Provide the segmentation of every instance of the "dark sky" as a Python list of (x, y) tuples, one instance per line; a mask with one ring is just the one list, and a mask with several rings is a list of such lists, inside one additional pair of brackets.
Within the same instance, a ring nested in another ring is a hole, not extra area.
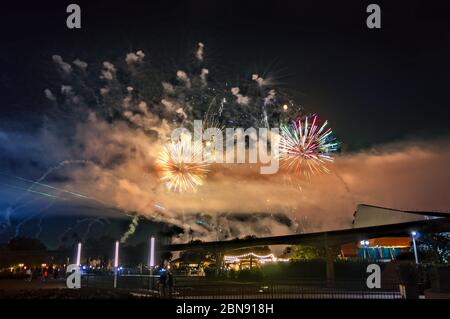
[(186, 1), (153, 1), (75, 1), (82, 7), (82, 30), (67, 30), (65, 25), (67, 1), (8, 2), (2, 5), (0, 66), (0, 83), (1, 91), (0, 126), (4, 129), (29, 129), (38, 125), (46, 103), (42, 93), (51, 81), (51, 55), (57, 53), (69, 59), (79, 58), (92, 61), (123, 55), (131, 50), (141, 49), (152, 54), (174, 58), (187, 54), (186, 50), (202, 40), (206, 45), (208, 59), (226, 71), (239, 70), (243, 74), (268, 70), (280, 77), (281, 85), (287, 90), (309, 111), (316, 112), (330, 120), (336, 133), (350, 150), (406, 138), (433, 137), (448, 134), (448, 75), (450, 71), (450, 25), (445, 1), (376, 1), (382, 8), (382, 30), (369, 30), (365, 24), (365, 8), (371, 1), (214, 1), (208, 0)]

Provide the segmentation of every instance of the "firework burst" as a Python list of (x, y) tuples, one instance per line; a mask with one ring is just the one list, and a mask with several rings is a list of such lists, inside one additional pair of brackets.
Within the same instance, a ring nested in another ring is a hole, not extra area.
[(338, 151), (339, 144), (333, 134), (331, 128), (327, 127), (327, 121), (320, 125), (317, 115), (315, 115), (305, 117), (298, 120), (292, 121), (290, 125), (281, 125), (280, 146), (280, 153), (281, 165), (291, 171), (305, 176), (309, 178), (313, 173), (329, 173), (330, 171), (326, 166), (326, 162), (333, 162), (332, 153)]
[(192, 191), (196, 191), (199, 186), (203, 185), (206, 176), (208, 172), (208, 163), (202, 160), (201, 148), (193, 147), (189, 139), (189, 143), (185, 141), (168, 143), (160, 153), (156, 162), (158, 171), (161, 177), (161, 179), (166, 185), (169, 190), (179, 192)]

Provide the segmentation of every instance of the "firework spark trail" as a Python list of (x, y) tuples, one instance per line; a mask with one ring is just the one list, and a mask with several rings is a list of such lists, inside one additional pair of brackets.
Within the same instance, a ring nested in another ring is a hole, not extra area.
[(39, 238), (42, 232), (43, 228), (42, 224), (43, 222), (44, 217), (46, 216), (46, 212), (44, 212), (39, 219), (37, 224), (38, 230), (35, 235), (34, 237), (37, 238)]
[(91, 230), (92, 225), (96, 223), (98, 223), (102, 225), (105, 224), (100, 220), (102, 219), (96, 218), (94, 220), (90, 221), (84, 234), (82, 237), (82, 240), (85, 241)]
[(67, 189), (58, 188), (53, 186), (35, 181), (21, 177), (8, 174), (1, 172), (0, 171), (0, 175), (2, 175), (10, 177), (15, 178), (22, 181), (32, 183), (35, 185), (37, 185), (57, 191), (68, 194), (72, 195), (79, 198), (86, 199), (98, 202), (104, 205), (106, 205), (106, 203), (96, 198), (79, 193), (67, 190)]
[[(101, 203), (103, 205), (107, 205), (104, 202), (95, 198), (63, 189), (57, 188), (50, 185), (45, 184), (24, 178), (7, 174), (0, 172), (1, 175), (12, 177), (22, 181), (28, 182), (57, 191), (61, 193), (69, 194), (79, 198), (91, 200)], [(30, 192), (36, 194), (41, 195), (52, 198), (52, 204), (45, 208), (44, 211), (51, 207), (56, 199), (64, 200), (68, 200), (68, 198), (63, 197), (52, 194), (50, 194), (16, 186), (8, 185), (0, 183), (0, 185), (4, 185), (10, 187), (16, 188)], [(28, 218), (18, 225), (19, 229), (16, 228), (16, 234), (19, 232), (22, 225), (35, 217), (41, 215), (39, 219), (37, 224), (38, 230), (36, 233), (35, 237), (38, 238), (42, 232), (42, 224), (45, 217), (47, 213), (41, 214), (42, 212), (35, 214)], [(33, 199), (28, 202), (15, 208), (13, 212), (17, 212), (20, 209), (27, 206), (37, 199)], [(92, 224), (97, 222), (103, 224), (100, 220), (94, 220), (88, 225), (88, 229), (85, 234), (84, 237), (89, 234)]]
[(38, 212), (38, 213), (33, 215), (30, 217), (24, 220), (16, 226), (15, 237), (17, 237), (20, 232), (20, 228), (28, 221), (40, 215), (42, 216), (39, 219), (37, 224), (38, 230), (35, 237), (37, 238), (39, 237), (42, 230), (42, 221), (45, 215), (45, 213), (49, 208), (55, 204), (56, 199), (57, 199), (61, 198), (59, 196), (55, 196), (49, 204)]
[(282, 161), (282, 165), (298, 174), (302, 174), (309, 177), (313, 174), (322, 172), (329, 173), (329, 169), (325, 166), (325, 162), (332, 162), (333, 160), (331, 153), (338, 151), (339, 144), (334, 137), (331, 128), (326, 128), (327, 124), (327, 120), (319, 127), (317, 115), (312, 115), (312, 121), (309, 123), (310, 118), (307, 116), (303, 119), (292, 121), (291, 125), (281, 125), (280, 152), (280, 158)]
[(37, 198), (33, 198), (33, 199), (14, 208), (14, 210), (11, 208), (7, 208), (6, 211), (6, 215), (3, 222), (1, 223), (0, 224), (0, 233), (2, 233), (6, 231), (8, 227), (12, 226), (10, 222), (8, 223), (5, 221), (10, 221), (9, 217), (14, 212), (16, 212), (30, 205), (35, 201), (37, 200)]
[(46, 179), (50, 173), (51, 174), (55, 170), (70, 164), (78, 164), (82, 163), (84, 164), (88, 162), (85, 160), (65, 160), (52, 167), (45, 172), (40, 178), (33, 182), (33, 184), (26, 189), (25, 189), (17, 187), (14, 188), (23, 189), (24, 191), (21, 196), (18, 197), (13, 203), (8, 206), (7, 210), (11, 210), (9, 214), (5, 216), (6, 218), (4, 222), (1, 223), (4, 224), (10, 225), (10, 221), (11, 215), (16, 211), (12, 208), (16, 203), (20, 201), (30, 193), (35, 193), (46, 196), (50, 197), (54, 196), (49, 194), (33, 191), (34, 186)]
[(19, 186), (6, 184), (4, 183), (0, 183), (0, 185), (15, 189), (23, 190), (26, 192), (32, 193), (35, 194), (40, 195), (51, 198), (57, 199), (66, 200), (66, 198), (53, 195), (54, 194), (44, 193), (46, 192), (35, 191), (28, 188), (24, 188)]
[[(96, 222), (103, 224), (103, 223), (101, 220), (101, 218), (94, 218), (90, 217), (88, 218), (84, 218), (76, 221), (76, 223), (74, 226), (70, 226), (68, 227), (58, 236), (58, 240), (60, 245), (62, 244), (62, 238), (68, 233), (77, 229), (82, 223), (87, 222), (95, 223)], [(86, 237), (88, 234), (88, 232), (86, 232), (83, 237)], [(90, 231), (90, 227), (88, 230)]]
[(21, 228), (25, 224), (29, 221), (40, 215), (40, 214), (44, 212), (52, 206), (55, 202), (56, 201), (52, 201), (43, 208), (38, 211), (37, 213), (30, 216), (21, 221), (16, 227), (14, 236), (12, 237), (16, 237), (19, 236)]
[(340, 174), (336, 171), (334, 171), (334, 175), (337, 177), (344, 187), (352, 202), (352, 206), (355, 207), (357, 206), (357, 201), (355, 198), (354, 194), (351, 192), (349, 187), (347, 183)]
[(53, 186), (35, 181), (21, 177), (7, 174), (2, 172), (0, 172), (0, 175), (2, 175), (15, 178), (22, 181), (31, 183), (47, 188), (65, 193), (67, 193), (81, 198), (90, 199), (88, 196), (70, 191), (63, 189), (57, 188)]
[[(35, 184), (39, 183), (46, 179), (52, 172), (67, 165), (74, 164), (85, 164), (89, 162), (86, 160), (65, 160), (63, 161), (62, 161), (56, 165), (47, 170), (40, 178), (33, 182)], [(33, 187), (33, 184), (32, 186), (29, 187)]]

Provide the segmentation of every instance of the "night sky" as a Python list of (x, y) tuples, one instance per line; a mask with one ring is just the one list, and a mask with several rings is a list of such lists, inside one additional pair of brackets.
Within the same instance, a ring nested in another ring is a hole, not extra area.
[[(51, 59), (52, 54), (58, 54), (70, 61), (79, 58), (91, 64), (120, 57), (128, 52), (142, 50), (147, 53), (149, 58), (167, 59), (169, 64), (177, 65), (191, 53), (199, 41), (205, 43), (207, 61), (213, 70), (239, 77), (254, 73), (273, 75), (281, 88), (306, 109), (328, 119), (346, 151), (357, 151), (384, 144), (414, 140), (433, 140), (449, 137), (449, 126), (450, 23), (446, 1), (292, 1), (245, 1), (241, 0), (217, 1), (206, 0), (188, 1), (106, 1), (36, 1), (24, 3), (19, 1), (2, 3), (0, 26), (0, 131), (31, 133), (43, 126), (43, 116), (51, 106), (42, 92), (54, 83), (56, 76)], [(65, 7), (72, 2), (79, 3), (82, 11), (82, 30), (70, 30), (65, 27)], [(380, 4), (382, 12), (382, 30), (366, 28), (366, 6), (370, 3)], [(9, 154), (0, 154), (4, 160)]]
[(223, 69), (268, 70), (276, 74), (283, 86), (290, 91), (303, 106), (327, 117), (333, 124), (341, 139), (352, 149), (413, 136), (433, 136), (448, 133), (448, 84), (450, 43), (449, 22), (443, 1), (388, 1), (378, 2), (382, 9), (382, 30), (369, 30), (365, 25), (365, 8), (369, 1), (348, 1), (343, 2), (321, 1), (202, 1), (97, 1), (79, 2), (82, 9), (82, 30), (69, 30), (65, 28), (65, 1), (23, 4), (4, 4), (1, 26), (2, 49), (0, 54), (2, 99), (0, 122), (3, 127), (29, 129), (29, 121), (38, 122), (40, 112), (46, 107), (42, 92), (51, 79), (49, 72), (50, 56), (54, 54), (91, 60), (123, 54), (125, 50), (142, 49), (163, 56), (168, 53), (176, 58), (185, 54), (187, 49), (200, 40), (208, 46), (208, 58)]

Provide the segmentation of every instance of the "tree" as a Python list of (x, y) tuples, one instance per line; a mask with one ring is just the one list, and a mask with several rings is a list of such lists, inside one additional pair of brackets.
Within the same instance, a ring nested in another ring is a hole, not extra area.
[(318, 249), (314, 247), (310, 246), (296, 245), (292, 245), (285, 250), (285, 253), (290, 255), (290, 258), (294, 259), (303, 260), (308, 260), (315, 259), (323, 257), (323, 256), (322, 252)]
[(85, 248), (85, 256), (100, 258), (104, 261), (112, 260), (114, 256), (115, 239), (111, 237), (107, 236), (102, 236), (98, 238), (91, 238), (87, 239), (84, 246)]
[(135, 245), (124, 245), (121, 249), (121, 263), (128, 266), (136, 266), (140, 264), (146, 265), (148, 260), (148, 246), (146, 242), (141, 242)]
[(419, 243), (418, 247), (422, 257), (426, 260), (428, 259), (430, 262), (443, 263), (450, 263), (450, 232), (445, 233), (441, 233), (427, 234), (421, 235), (419, 239)]

